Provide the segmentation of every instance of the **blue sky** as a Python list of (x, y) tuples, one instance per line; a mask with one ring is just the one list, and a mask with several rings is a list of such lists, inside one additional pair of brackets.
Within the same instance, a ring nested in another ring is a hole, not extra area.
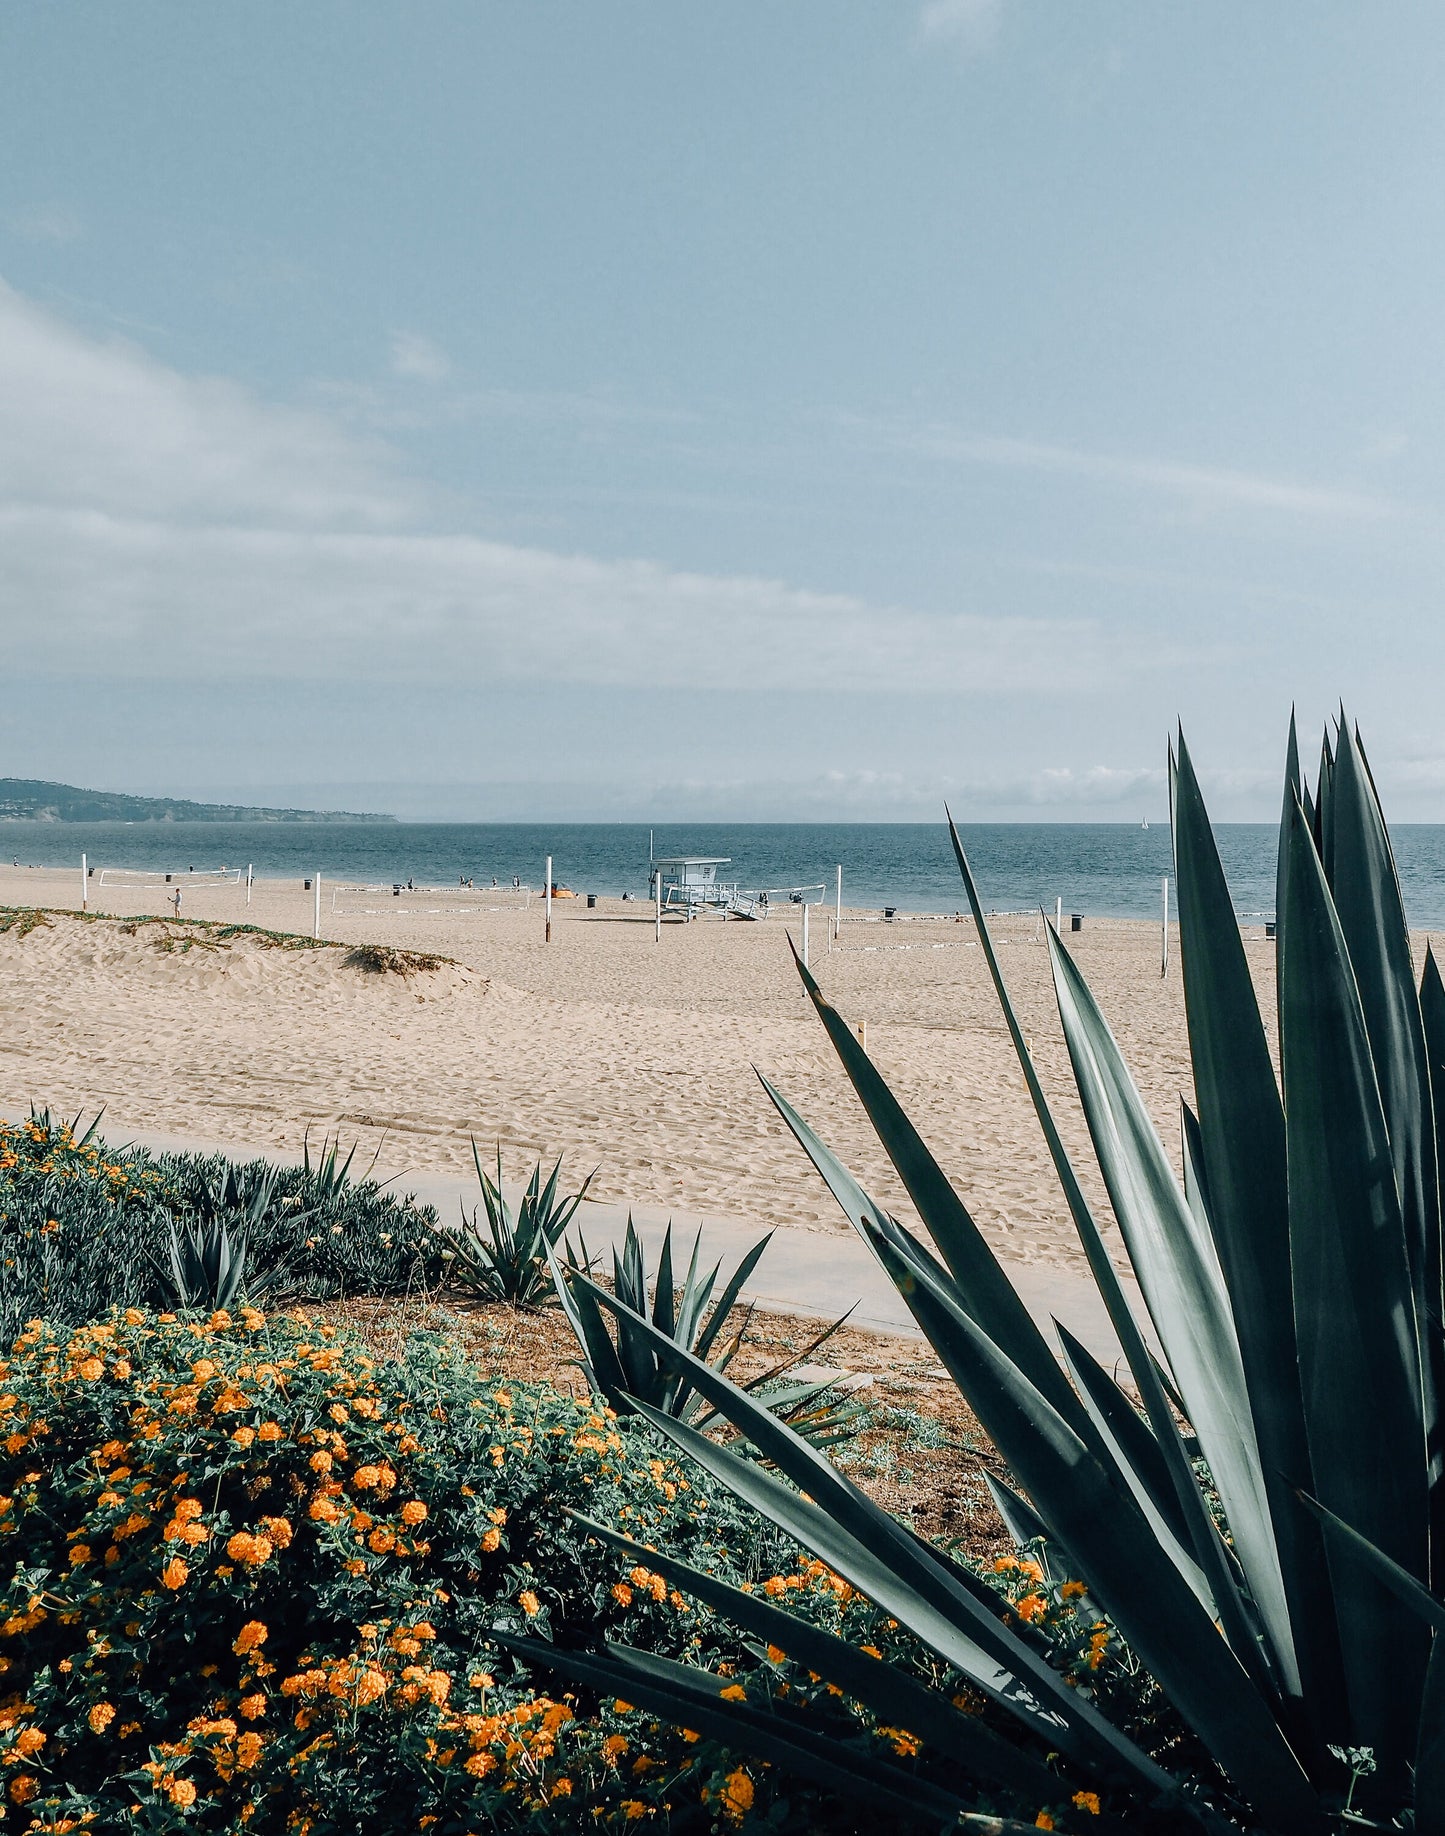
[(1394, 816), (1444, 820), (1445, 429), (1445, 14), (1435, 5), (1189, 8), (1143, 0), (753, 4), (267, 4), (225, 9), (131, 0), (0, 12), (0, 603), (9, 679), (0, 772), (195, 795), (357, 803), (435, 817), (932, 818), (945, 794), (966, 817), (1131, 820), (1162, 813), (1164, 741), (1181, 715), (1221, 817), (1271, 817), (1290, 702), (1313, 729), (1342, 695), (1363, 726)]

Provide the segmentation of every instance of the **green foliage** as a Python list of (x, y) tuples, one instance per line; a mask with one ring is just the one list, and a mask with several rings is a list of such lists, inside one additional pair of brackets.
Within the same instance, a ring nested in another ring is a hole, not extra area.
[[(674, 1281), (671, 1226), (667, 1227), (650, 1293), (641, 1241), (629, 1216), (622, 1250), (613, 1249), (613, 1293), (624, 1307), (613, 1316), (599, 1305), (588, 1271), (593, 1266), (583, 1241), (581, 1266), (570, 1253), (564, 1266), (551, 1257), (557, 1296), (584, 1352), (583, 1367), (595, 1390), (622, 1414), (639, 1401), (676, 1418), (705, 1428), (717, 1415), (652, 1340), (632, 1330), (630, 1314), (648, 1318), (656, 1332), (720, 1372), (726, 1370), (743, 1344), (753, 1309), (747, 1308), (726, 1342), (718, 1346), (743, 1288), (770, 1242), (771, 1232), (747, 1251), (708, 1314), (721, 1265), (699, 1273), (700, 1229), (680, 1288)], [(807, 1346), (742, 1385), (816, 1445), (832, 1445), (857, 1433), (863, 1411), (859, 1402), (833, 1400), (830, 1381), (784, 1381), (790, 1371), (805, 1363), (843, 1324), (847, 1315), (823, 1329)]]
[[(660, 1666), (686, 1657), (732, 1668), (760, 1691), (779, 1681), (778, 1661), (751, 1652), (723, 1620), (670, 1587), (655, 1565), (675, 1558), (797, 1605), (799, 1613), (905, 1656), (871, 1609), (783, 1538), (746, 1522), (727, 1497), (705, 1497), (644, 1429), (551, 1391), (482, 1378), (440, 1340), (417, 1337), (400, 1360), (380, 1362), (320, 1320), (247, 1311), (187, 1320), (132, 1311), (65, 1334), (37, 1322), (0, 1365), (0, 1760), (17, 1829), (52, 1830), (88, 1817), (106, 1831), (360, 1831), (608, 1828), (854, 1830), (852, 1809), (730, 1760), (714, 1743), (602, 1691), (554, 1698), (510, 1647), (522, 1630), (581, 1647), (611, 1636), (644, 1646)], [(641, 1559), (603, 1560), (576, 1514), (591, 1510), (651, 1546)]]
[(500, 1145), (497, 1150), (495, 1182), (485, 1171), (474, 1139), (471, 1148), (485, 1208), (487, 1233), (484, 1237), (475, 1208), (469, 1218), (463, 1208), (460, 1229), (441, 1232), (448, 1246), (442, 1253), (454, 1280), (480, 1300), (530, 1307), (546, 1304), (554, 1295), (550, 1255), (565, 1233), (594, 1176), (590, 1174), (576, 1194), (559, 1194), (560, 1158), (544, 1182), (541, 1162), (537, 1163), (518, 1203), (510, 1202), (504, 1192)]
[(275, 1167), (261, 1161), (238, 1165), (218, 1155), (152, 1155), (137, 1148), (111, 1149), (92, 1125), (59, 1123), (41, 1109), (25, 1124), (0, 1124), (0, 1338), (8, 1341), (32, 1315), (77, 1322), (102, 1316), (115, 1306), (178, 1303), (182, 1289), (199, 1302), (203, 1286), (178, 1288), (170, 1254), (173, 1234), (184, 1271), (191, 1243), (205, 1265), (205, 1239), (217, 1269), (220, 1231), (225, 1230), (233, 1257), (242, 1237), (253, 1287), (266, 1274), (267, 1289), (326, 1299), (362, 1292), (386, 1296), (424, 1287), (440, 1273), (433, 1210), (349, 1175), (350, 1159), (338, 1164), (334, 1148), (301, 1167)]
[[(936, 1256), (870, 1198), (772, 1086), (771, 1100), (881, 1262), (1012, 1472), (1017, 1491), (997, 1489), (1008, 1522), (1044, 1556), (1028, 1595), (1002, 1615), (967, 1572), (921, 1544), (738, 1387), (632, 1312), (627, 1325), (777, 1465), (788, 1486), (647, 1403), (639, 1412), (714, 1478), (810, 1548), (1013, 1719), (1024, 1752), (1055, 1755), (1061, 1804), (1145, 1828), (1247, 1829), (1291, 1836), (1349, 1827), (1445, 1832), (1445, 1609), (1432, 1594), (1445, 1570), (1445, 1403), (1439, 1139), (1445, 1081), (1445, 986), (1429, 953), (1418, 991), (1389, 841), (1361, 744), (1342, 717), (1312, 793), (1300, 778), (1293, 738), (1280, 842), (1278, 920), (1279, 1082), (1217, 851), (1183, 737), (1170, 763), (1183, 973), (1197, 1114), (1184, 1107), (1181, 1182), (1079, 968), (1051, 927), (1047, 942), (1062, 1027), (1101, 1178), (1165, 1360), (1157, 1365), (1127, 1303), (1091, 1205), (1066, 1154), (1010, 1000), (958, 832), (951, 836), (985, 957), (1066, 1201), (1125, 1356), (1138, 1404), (1066, 1333), (1061, 1368), (964, 1205), (847, 1025), (800, 963), (802, 980), (885, 1149), (935, 1243)], [(735, 1738), (820, 1777), (839, 1757), (811, 1728), (777, 1714), (740, 1719)], [(896, 1714), (937, 1755), (962, 1751), (943, 1699), (933, 1694)], [(1092, 1663), (1069, 1669), (1054, 1618), (1068, 1598), (1093, 1627)], [(810, 1668), (861, 1694), (855, 1651), (812, 1643)], [(1007, 1783), (997, 1751), (975, 1741), (968, 1758), (976, 1777)], [(654, 1679), (614, 1656), (610, 1674), (637, 1701)], [(897, 1682), (879, 1666), (860, 1674), (878, 1713)], [(880, 1768), (878, 1782), (900, 1798), (923, 1785)], [(712, 1582), (676, 1573), (678, 1585), (716, 1594)], [(1117, 1688), (1118, 1666), (1138, 1672), (1139, 1689)]]

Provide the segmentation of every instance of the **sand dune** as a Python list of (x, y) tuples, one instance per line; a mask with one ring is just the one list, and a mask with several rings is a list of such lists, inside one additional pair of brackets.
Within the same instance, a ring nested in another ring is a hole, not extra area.
[[(297, 1149), (307, 1127), (382, 1147), (384, 1169), (460, 1167), (469, 1162), (468, 1136), (501, 1144), (511, 1171), (535, 1155), (563, 1153), (577, 1175), (598, 1165), (598, 1196), (825, 1231), (847, 1227), (756, 1084), (754, 1064), (774, 1079), (877, 1196), (907, 1218), (910, 1210), (796, 980), (783, 921), (665, 926), (660, 944), (634, 904), (556, 905), (552, 946), (543, 944), (541, 910), (448, 913), (444, 897), (372, 901), (378, 913), (323, 911), (323, 936), (339, 946), (373, 942), (446, 954), (452, 965), (411, 976), (368, 973), (348, 962), (346, 947), (289, 952), (247, 937), (183, 948), (186, 928), (53, 921), (20, 937), (18, 925), (0, 937), (0, 1097), (75, 1109), (106, 1104), (111, 1125)], [(869, 1050), (994, 1243), (1015, 1261), (1076, 1262), (1077, 1249), (970, 924), (943, 921), (884, 924), (846, 915), (838, 949), (828, 951), (825, 924), (813, 926), (813, 964), (825, 991), (851, 1021), (867, 1021)], [(1109, 1017), (1171, 1149), (1189, 1070), (1178, 967), (1160, 979), (1158, 926), (1093, 921), (1069, 943)], [(997, 922), (1006, 973), (1070, 1144), (1088, 1159), (1036, 922), (1008, 917)], [(296, 881), (257, 884), (249, 912), (240, 888), (187, 885), (185, 914), (310, 933), (313, 900)], [(0, 904), (75, 905), (78, 876), (2, 869)], [(162, 912), (164, 888), (97, 891), (107, 912)], [(1248, 946), (1266, 1013), (1273, 1013), (1273, 953), (1255, 931)]]

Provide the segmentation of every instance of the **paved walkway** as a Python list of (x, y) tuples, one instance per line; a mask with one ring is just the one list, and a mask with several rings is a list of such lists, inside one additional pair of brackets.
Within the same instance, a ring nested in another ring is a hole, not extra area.
[[(744, 1295), (764, 1309), (830, 1319), (855, 1306), (850, 1324), (875, 1331), (919, 1336), (904, 1303), (863, 1242), (849, 1229), (832, 1233), (779, 1226)], [(696, 1231), (701, 1230), (704, 1266), (721, 1259), (724, 1278), (766, 1229), (766, 1220), (738, 1220), (649, 1206), (585, 1202), (577, 1222), (593, 1254), (621, 1241), (630, 1212), (653, 1266), (667, 1223), (672, 1221), (675, 1264), (680, 1256), (684, 1269)], [(1052, 1343), (1051, 1319), (1059, 1319), (1110, 1369), (1119, 1358), (1118, 1342), (1093, 1282), (1071, 1271), (1002, 1260), (1029, 1310)], [(475, 1176), (398, 1170), (387, 1183), (434, 1206), (444, 1222), (481, 1204)], [(259, 1157), (295, 1162), (300, 1158), (262, 1146), (126, 1130), (118, 1124), (105, 1130), (113, 1146), (131, 1142), (156, 1152), (221, 1152), (239, 1161)], [(1125, 1281), (1138, 1318), (1145, 1317), (1134, 1283)], [(27, 1108), (7, 1103), (2, 1113), (23, 1118)]]

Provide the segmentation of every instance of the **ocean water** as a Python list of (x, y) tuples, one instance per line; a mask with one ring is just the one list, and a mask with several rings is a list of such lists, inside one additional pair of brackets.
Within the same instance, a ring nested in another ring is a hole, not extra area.
[[(685, 854), (730, 858), (720, 876), (750, 889), (821, 885), (831, 903), (837, 864), (844, 868), (844, 905), (925, 913), (955, 911), (966, 903), (944, 826), (937, 824), (672, 824), (654, 828), (624, 824), (68, 824), (0, 822), (0, 857), (28, 866), (78, 866), (83, 851), (92, 866), (179, 872), (253, 864), (258, 877), (300, 877), (318, 869), (327, 881), (454, 885), (460, 875), (542, 886), (545, 856), (553, 855), (555, 880), (580, 893), (647, 896), (649, 839), (658, 856)], [(1167, 825), (979, 824), (960, 829), (985, 905), (1000, 912), (1054, 907), (1099, 917), (1154, 918), (1160, 910), (1161, 878), (1173, 870)], [(1417, 928), (1445, 928), (1445, 825), (1401, 825), (1392, 832), (1409, 919)], [(1276, 830), (1272, 825), (1221, 825), (1215, 832), (1237, 912), (1247, 919), (1273, 915)]]

